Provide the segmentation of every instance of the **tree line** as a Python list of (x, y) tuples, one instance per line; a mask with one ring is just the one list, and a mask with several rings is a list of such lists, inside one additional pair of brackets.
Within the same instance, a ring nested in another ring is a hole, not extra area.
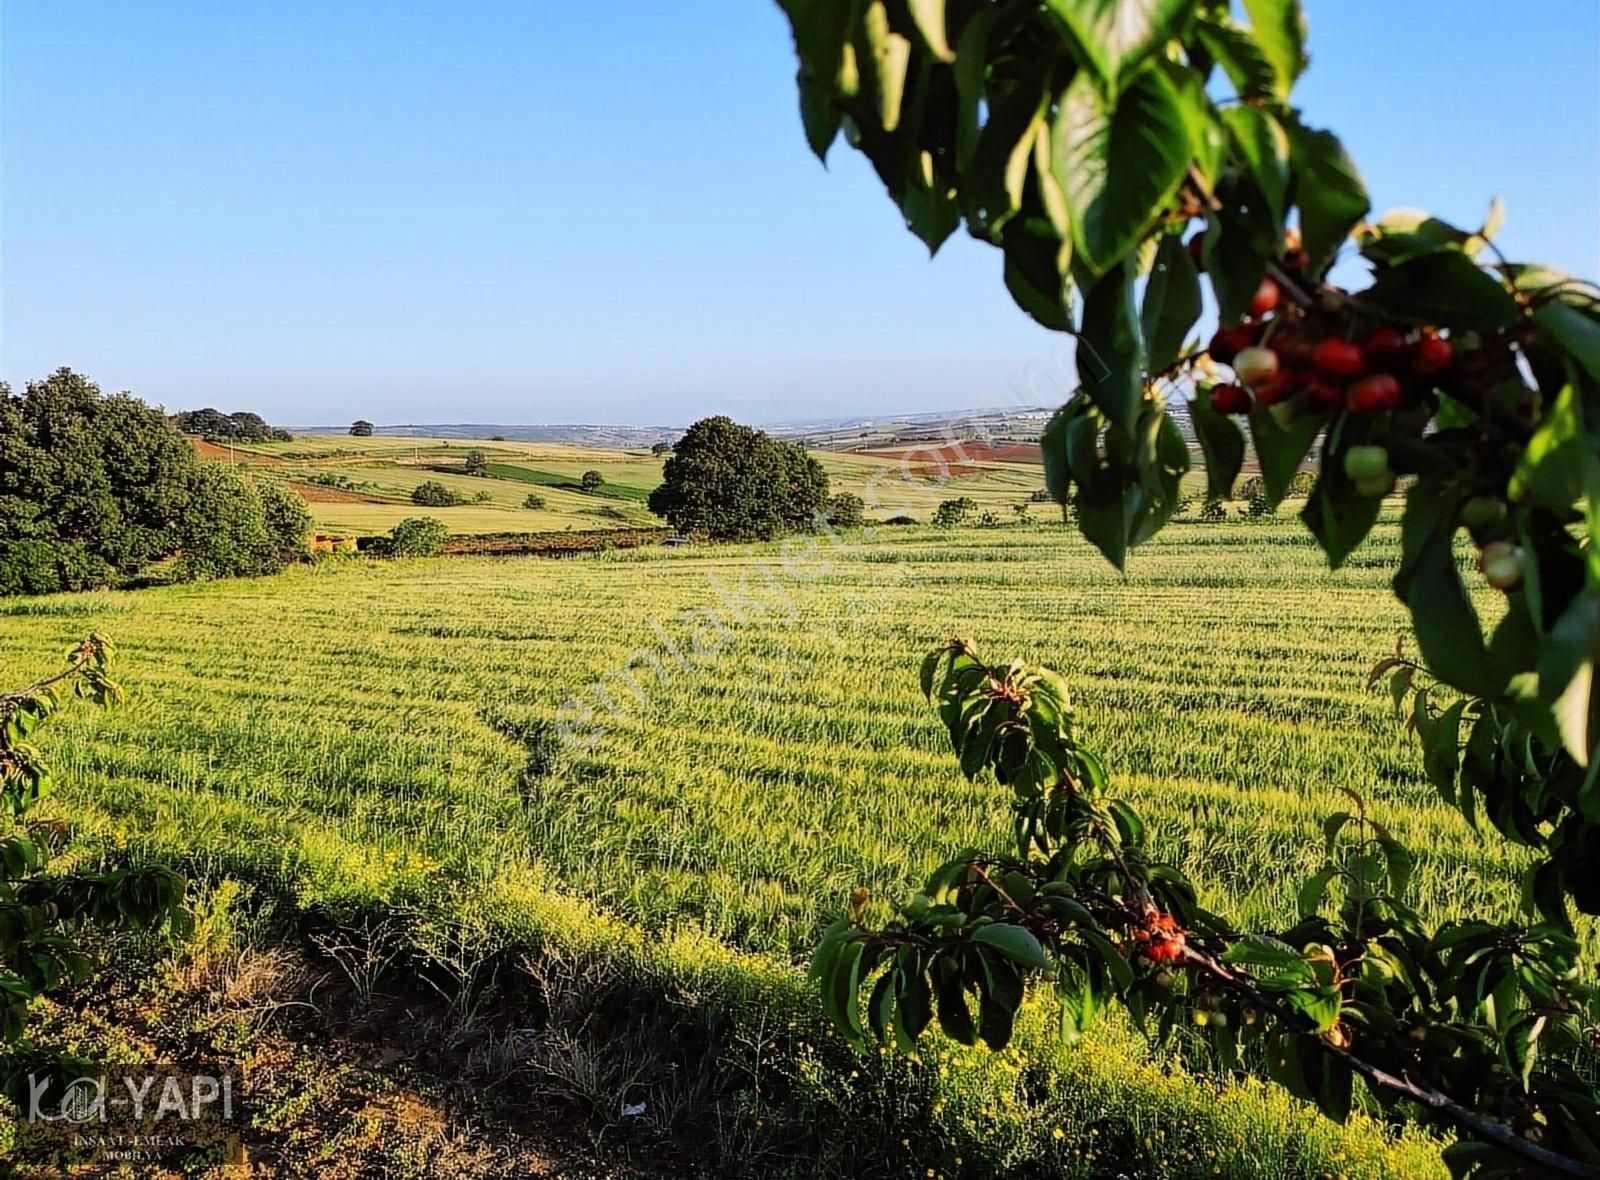
[(43, 380), (29, 382), (20, 395), (0, 381), (0, 595), (45, 593), (119, 584), (162, 562), (172, 578), (197, 579), (271, 572), (304, 555), (311, 518), (303, 500), (275, 484), (252, 479), (225, 464), (205, 461), (162, 412), (126, 393), (107, 395), (85, 376), (63, 367)]

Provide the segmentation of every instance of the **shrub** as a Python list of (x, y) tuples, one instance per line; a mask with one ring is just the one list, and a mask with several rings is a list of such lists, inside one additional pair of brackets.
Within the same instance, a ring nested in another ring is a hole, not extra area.
[(481, 477), (487, 474), (487, 457), (484, 451), (476, 447), (466, 452), (463, 463), (465, 471), (468, 475)]
[(836, 528), (854, 528), (862, 526), (865, 520), (865, 502), (861, 496), (848, 492), (841, 492), (831, 497), (828, 501), (826, 516), (827, 523)]
[(473, 493), (470, 502), (479, 504), (491, 502), (492, 496), (490, 492), (486, 490), (481, 489)]
[(258, 488), (232, 469), (221, 464), (209, 463), (201, 465), (192, 479), (190, 501), (182, 526), (183, 554), (180, 575), (191, 580), (268, 573), (280, 566), (279, 539), (269, 528), (264, 500)]
[(976, 502), (966, 496), (939, 503), (932, 522), (937, 526), (946, 528), (955, 527), (969, 522), (977, 508)]
[(368, 437), (374, 435), (374, 424), (366, 420), (356, 420), (350, 428), (349, 433), (351, 436), (362, 437)]
[(436, 556), (448, 534), (445, 524), (436, 518), (428, 517), (411, 517), (401, 521), (391, 531), (386, 549), (389, 556)]
[(312, 516), (304, 500), (277, 483), (263, 482), (258, 487), (263, 506), (267, 535), (279, 562), (302, 560), (308, 555), (307, 538), (312, 526)]
[(583, 472), (579, 483), (584, 492), (595, 492), (605, 483), (602, 474), (597, 470), (590, 469)]
[(33, 595), (51, 593), (63, 588), (58, 569), (53, 544), (39, 540), (20, 539), (0, 542), (0, 595)]
[(901, 526), (914, 525), (918, 523), (914, 517), (907, 515), (896, 515), (885, 520), (886, 525)]
[(547, 503), (544, 497), (537, 493), (530, 492), (525, 497), (522, 505), (525, 509), (534, 510), (541, 510), (545, 508)]
[(412, 504), (427, 507), (447, 507), (456, 506), (461, 503), (461, 497), (452, 489), (437, 481), (429, 480), (417, 486), (411, 493)]

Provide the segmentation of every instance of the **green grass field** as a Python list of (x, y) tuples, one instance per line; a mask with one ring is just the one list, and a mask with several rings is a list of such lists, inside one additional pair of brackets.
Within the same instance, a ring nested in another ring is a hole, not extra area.
[[(95, 628), (119, 641), (130, 705), (108, 716), (73, 709), (49, 740), (62, 780), (53, 808), (96, 837), (256, 882), (306, 911), (421, 906), (512, 943), (572, 945), (629, 959), (666, 981), (715, 979), (757, 1009), (807, 1006), (797, 966), (853, 884), (894, 899), (958, 847), (1004, 844), (1005, 792), (962, 780), (915, 682), (920, 654), (958, 632), (995, 657), (1017, 654), (1056, 666), (1073, 685), (1083, 737), (1098, 747), (1171, 856), (1203, 886), (1202, 902), (1246, 922), (1283, 919), (1319, 845), (1319, 822), (1354, 788), (1419, 856), (1414, 902), (1430, 917), (1512, 905), (1515, 869), (1501, 841), (1479, 839), (1422, 781), (1419, 752), (1364, 673), (1406, 627), (1385, 581), (1399, 541), (1390, 521), (1344, 570), (1330, 574), (1297, 521), (1172, 526), (1119, 577), (1074, 532), (1043, 522), (947, 533), (924, 527), (776, 546), (616, 553), (576, 559), (334, 560), (272, 578), (0, 603), (5, 684), (48, 670), (71, 639)], [(941, 1050), (928, 1107), (908, 1111), (916, 1165), (961, 1172), (927, 1143), (988, 1143), (986, 1168), (1036, 1166), (1097, 1176), (1092, 1112), (1117, 1124), (1136, 1175), (1435, 1175), (1434, 1148), (1387, 1144), (1368, 1122), (1326, 1126), (1278, 1092), (1188, 1081), (1114, 1023), (1075, 1053), (1034, 1034), (1002, 1059)], [(502, 732), (534, 718), (567, 724), (578, 737), (548, 780), (519, 784), (524, 752)], [(834, 457), (834, 469), (866, 482), (854, 457)], [(1182, 1127), (1163, 1148), (1150, 1127)]]
[[(489, 501), (426, 511), (442, 519), (453, 534), (637, 527), (662, 524), (645, 506), (650, 491), (660, 483), (663, 458), (645, 452), (609, 450), (540, 443), (306, 435), (287, 442), (235, 447), (231, 457), (262, 477), (283, 480), (310, 501), (316, 529), (333, 534), (372, 534), (387, 531), (402, 519), (420, 512), (408, 500), (417, 484), (435, 479), (468, 498), (486, 492)], [(965, 496), (1008, 521), (1043, 480), (1037, 463), (973, 462), (943, 472), (922, 453), (907, 461), (885, 456), (820, 451), (814, 453), (829, 475), (831, 489), (863, 495), (870, 520), (907, 516), (926, 522), (942, 500)], [(467, 450), (483, 450), (491, 478), (471, 477), (460, 470)], [(598, 469), (606, 483), (592, 494), (576, 487), (584, 471)], [(331, 477), (348, 482), (332, 493), (310, 481)], [(546, 499), (542, 510), (522, 507), (529, 491)], [(1050, 505), (1032, 505), (1029, 513), (1043, 520), (1055, 514)]]

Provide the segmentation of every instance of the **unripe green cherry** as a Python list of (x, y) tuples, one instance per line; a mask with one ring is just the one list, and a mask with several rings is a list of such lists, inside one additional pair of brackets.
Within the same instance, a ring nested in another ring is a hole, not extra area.
[(1393, 489), (1395, 482), (1393, 474), (1389, 472), (1385, 472), (1378, 475), (1353, 481), (1353, 486), (1358, 495), (1368, 498), (1381, 498), (1389, 494)]
[(1380, 445), (1358, 445), (1350, 447), (1345, 453), (1343, 464), (1346, 477), (1357, 482), (1390, 474), (1389, 455), (1387, 449)]
[(1461, 521), (1470, 531), (1479, 532), (1494, 527), (1504, 520), (1506, 513), (1506, 505), (1502, 500), (1491, 496), (1474, 496), (1463, 505), (1461, 513)]
[(1199, 1027), (1205, 1027), (1213, 1020), (1213, 1015), (1206, 1010), (1197, 1008), (1192, 1013), (1192, 1018), (1195, 1025)]
[(1228, 1027), (1229, 1019), (1227, 1013), (1223, 1011), (1217, 1011), (1210, 1014), (1209, 1022), (1210, 1026), (1221, 1029)]

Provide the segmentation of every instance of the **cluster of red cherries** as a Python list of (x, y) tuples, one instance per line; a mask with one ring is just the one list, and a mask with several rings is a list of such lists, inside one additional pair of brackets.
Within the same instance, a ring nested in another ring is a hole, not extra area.
[(1243, 320), (1218, 329), (1206, 350), (1211, 360), (1232, 367), (1237, 380), (1212, 387), (1210, 404), (1218, 414), (1245, 415), (1254, 403), (1269, 407), (1297, 398), (1312, 409), (1331, 414), (1344, 410), (1363, 417), (1394, 409), (1404, 401), (1409, 383), (1433, 381), (1455, 364), (1452, 343), (1430, 327), (1409, 333), (1388, 325), (1377, 327), (1358, 340), (1328, 333), (1299, 306), (1284, 304), (1282, 289), (1271, 276), (1263, 279)]
[(1131, 938), (1138, 946), (1139, 952), (1154, 964), (1175, 963), (1183, 957), (1186, 935), (1173, 916), (1151, 906), (1144, 915), (1144, 924), (1131, 930)]

